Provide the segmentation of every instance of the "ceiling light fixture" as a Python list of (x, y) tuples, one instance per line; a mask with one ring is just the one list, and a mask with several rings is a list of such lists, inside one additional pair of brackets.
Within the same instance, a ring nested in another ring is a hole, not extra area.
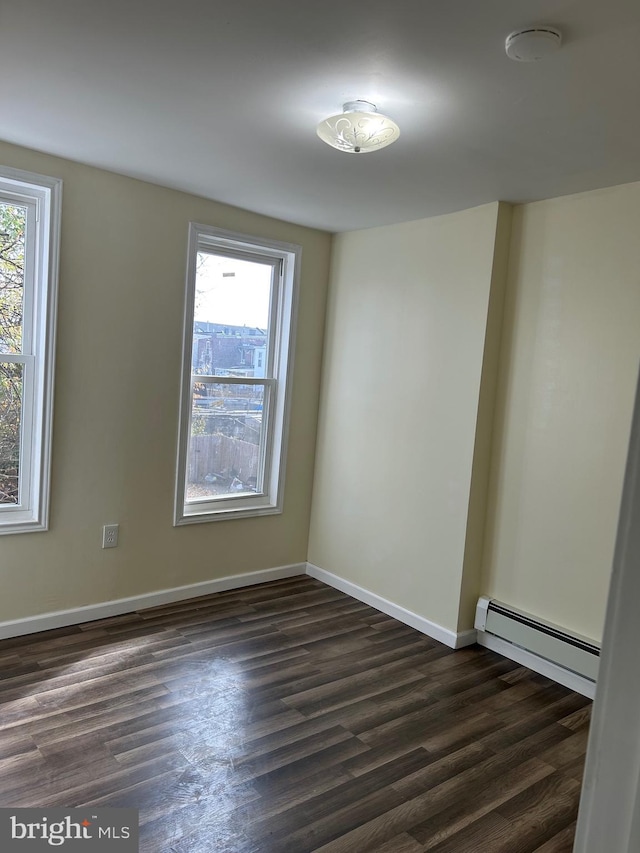
[(349, 153), (365, 153), (385, 147), (397, 140), (400, 134), (398, 126), (388, 117), (378, 112), (374, 104), (360, 99), (343, 104), (343, 113), (332, 116), (320, 122), (317, 128), (317, 135), (329, 145), (339, 150)]

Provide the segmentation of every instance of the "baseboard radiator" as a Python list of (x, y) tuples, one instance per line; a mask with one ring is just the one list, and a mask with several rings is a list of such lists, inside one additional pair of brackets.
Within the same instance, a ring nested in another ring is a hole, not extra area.
[[(598, 646), (588, 639), (567, 632), (557, 626), (532, 616), (488, 597), (480, 597), (476, 609), (475, 628), (486, 635), (487, 639), (494, 637), (511, 644), (517, 649), (538, 657), (566, 671), (577, 675), (595, 684), (597, 679), (600, 650)], [(480, 642), (482, 634), (478, 633)], [(491, 647), (491, 642), (485, 643)]]

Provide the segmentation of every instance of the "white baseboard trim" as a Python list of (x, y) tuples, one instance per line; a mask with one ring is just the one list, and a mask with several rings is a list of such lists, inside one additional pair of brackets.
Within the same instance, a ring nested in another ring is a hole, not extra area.
[(0, 622), (0, 639), (15, 637), (47, 630), (79, 624), (139, 610), (228, 590), (306, 574), (306, 562), (240, 574), (115, 600), (107, 602), (34, 616), (16, 620)]
[(345, 593), (358, 600), (363, 602), (434, 639), (450, 647), (455, 649), (470, 645), (476, 642), (476, 629), (459, 632), (451, 631), (370, 591), (310, 563), (307, 563), (307, 574)]
[(475, 644), (477, 641), (477, 632), (475, 628), (457, 632), (455, 635), (456, 637), (456, 642), (455, 649), (466, 647)]
[(561, 667), (507, 641), (482, 631), (477, 631), (477, 640), (478, 644), (545, 676), (564, 686), (589, 698), (594, 699), (596, 685), (595, 682)]

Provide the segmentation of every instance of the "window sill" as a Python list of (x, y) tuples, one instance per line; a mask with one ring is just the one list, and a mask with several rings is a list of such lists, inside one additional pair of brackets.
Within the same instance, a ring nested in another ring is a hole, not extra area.
[(48, 530), (48, 525), (44, 522), (30, 518), (22, 520), (14, 519), (10, 520), (0, 520), (0, 535), (4, 535), (44, 531)]
[(227, 507), (218, 509), (196, 509), (179, 512), (175, 517), (174, 526), (179, 526), (217, 521), (223, 521), (235, 519), (259, 517), (269, 515), (282, 514), (282, 507), (271, 504), (252, 504), (244, 503), (236, 508)]

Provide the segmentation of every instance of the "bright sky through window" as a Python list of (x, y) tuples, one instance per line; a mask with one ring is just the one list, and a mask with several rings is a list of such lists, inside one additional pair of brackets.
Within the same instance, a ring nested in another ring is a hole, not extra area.
[(195, 305), (195, 320), (208, 322), (266, 329), (268, 324), (270, 291), (271, 285), (271, 267), (260, 263), (203, 252), (199, 252), (197, 258)]

